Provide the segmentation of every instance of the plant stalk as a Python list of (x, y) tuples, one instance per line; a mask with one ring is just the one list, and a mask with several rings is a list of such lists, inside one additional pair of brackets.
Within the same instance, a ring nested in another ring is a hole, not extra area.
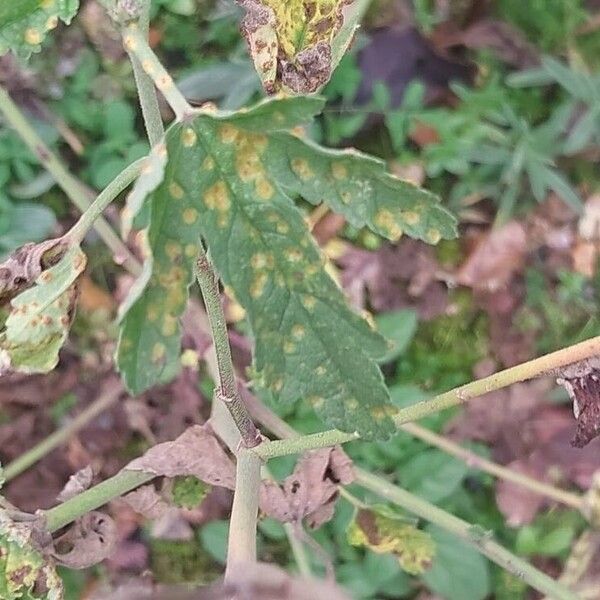
[(248, 449), (242, 449), (237, 455), (236, 484), (230, 521), (227, 562), (225, 576), (225, 580), (234, 577), (236, 568), (242, 564), (246, 565), (256, 562), (256, 533), (259, 499), (259, 493), (261, 477), (260, 472), (262, 462), (258, 456)]
[(56, 531), (90, 511), (95, 510), (114, 499), (153, 479), (156, 475), (141, 471), (123, 469), (112, 477), (64, 502), (53, 508), (43, 511), (46, 521), (47, 530), (51, 533)]
[[(600, 336), (599, 336), (504, 370), (484, 378), (453, 389), (428, 400), (420, 402), (400, 410), (394, 415), (393, 420), (397, 427), (409, 422), (417, 420), (445, 409), (465, 403), (479, 396), (553, 371), (574, 363), (600, 354)], [(264, 442), (253, 451), (265, 460), (279, 456), (305, 452), (312, 449), (332, 446), (354, 440), (360, 437), (357, 433), (349, 433), (336, 430), (330, 430), (293, 439)]]
[(226, 322), (219, 291), (217, 276), (203, 248), (199, 245), (199, 254), (196, 265), (196, 275), (203, 297), (212, 335), (217, 362), (218, 378), (218, 384), (215, 390), (215, 398), (223, 402), (227, 408), (240, 433), (242, 442), (246, 448), (251, 448), (261, 444), (261, 437), (250, 416), (239, 394), (235, 373), (232, 361)]
[(469, 466), (479, 469), (501, 479), (512, 482), (535, 493), (580, 511), (583, 505), (583, 499), (580, 495), (560, 489), (488, 460), (450, 440), (414, 423), (401, 424), (400, 429), (437, 448), (463, 461)]
[(362, 487), (455, 535), (475, 548), (491, 560), (523, 581), (541, 593), (547, 595), (555, 600), (578, 600), (578, 596), (565, 587), (495, 542), (488, 533), (476, 527), (424, 500), (390, 483), (384, 479), (361, 469), (355, 468), (356, 477), (355, 482)]
[[(55, 181), (77, 208), (83, 213), (90, 207), (90, 191), (68, 171), (56, 155), (48, 148), (25, 118), (4, 88), (0, 85), (0, 109), (8, 124), (12, 126), (30, 150), (43, 166), (53, 177)], [(103, 217), (98, 217), (94, 223), (94, 227), (101, 238), (114, 254), (116, 260), (132, 273), (137, 275), (140, 271), (139, 264), (126, 246)]]
[[(73, 243), (79, 244), (107, 206), (138, 177), (140, 171), (145, 159), (142, 158), (131, 164), (121, 171), (96, 198), (94, 201), (64, 237)], [(136, 267), (139, 273), (139, 264)]]
[(123, 35), (124, 46), (126, 50), (130, 55), (134, 56), (141, 66), (143, 70), (152, 80), (173, 110), (178, 121), (181, 121), (194, 112), (191, 106), (175, 85), (172, 79), (160, 62), (148, 44), (138, 25), (134, 22), (129, 24), (124, 28)]
[[(146, 131), (149, 142), (151, 146), (155, 145), (161, 140), (164, 135), (164, 129), (155, 88), (152, 79), (147, 75), (142, 67), (140, 60), (131, 51), (127, 50), (133, 69), (134, 76)], [(149, 22), (150, 0), (142, 0), (140, 4), (140, 11), (138, 20), (138, 24), (141, 37), (142, 35), (147, 41), (149, 29)]]
[(122, 387), (114, 380), (103, 393), (84, 410), (63, 427), (56, 431), (6, 466), (3, 473), (5, 480), (9, 481), (27, 469), (69, 439), (78, 431), (84, 427), (97, 416), (112, 406), (119, 398), (122, 392)]

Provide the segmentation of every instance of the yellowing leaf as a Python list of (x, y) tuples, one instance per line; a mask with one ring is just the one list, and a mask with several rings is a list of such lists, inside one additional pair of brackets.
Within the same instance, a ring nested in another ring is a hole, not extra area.
[(22, 523), (12, 521), (7, 511), (0, 509), (0, 599), (5, 600), (62, 600), (64, 596), (62, 582), (55, 570), (53, 561), (43, 556), (35, 541), (34, 528), (32, 523)]
[(348, 540), (350, 544), (357, 546), (364, 546), (379, 554), (391, 553), (396, 556), (402, 569), (411, 574), (421, 574), (430, 566), (435, 553), (435, 545), (430, 535), (414, 526), (405, 519), (395, 514), (383, 506), (374, 506), (369, 509), (359, 509), (348, 531)]
[(267, 92), (272, 93), (282, 87), (298, 93), (307, 93), (314, 92), (329, 80), (332, 70), (332, 42), (344, 22), (342, 8), (353, 0), (290, 0), (283, 2), (279, 0), (237, 0), (247, 10), (246, 15), (242, 23), (242, 30), (247, 40), (250, 52), (259, 75)]
[(11, 302), (11, 311), (0, 334), (0, 373), (14, 371), (26, 373), (39, 373), (47, 372), (54, 368), (58, 361), (58, 353), (66, 338), (73, 318), (78, 290), (77, 280), (86, 266), (86, 256), (77, 245), (68, 249), (56, 264), (40, 273), (33, 286), (17, 295)]

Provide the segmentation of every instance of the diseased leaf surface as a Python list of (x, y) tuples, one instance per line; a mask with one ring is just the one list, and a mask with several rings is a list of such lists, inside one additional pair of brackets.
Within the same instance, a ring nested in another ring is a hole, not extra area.
[[(0, 599), (5, 600), (63, 600), (63, 586), (60, 578), (57, 574), (52, 560), (44, 557), (34, 540), (34, 526), (30, 523), (21, 523), (12, 521), (6, 510), (0, 510)], [(43, 590), (37, 594), (35, 590)]]
[(78, 290), (78, 279), (86, 266), (86, 256), (77, 245), (68, 249), (56, 264), (40, 273), (33, 286), (14, 297), (11, 302), (11, 311), (0, 334), (0, 374), (12, 371), (27, 373), (44, 373), (53, 369), (58, 361), (58, 353), (66, 338), (73, 319)]
[(396, 556), (402, 569), (411, 574), (420, 574), (430, 567), (435, 553), (435, 544), (429, 534), (417, 528), (406, 519), (383, 505), (378, 505), (370, 508), (358, 510), (348, 532), (348, 540), (352, 545), (365, 546), (379, 554), (391, 553)]
[(207, 242), (214, 265), (247, 313), (255, 339), (255, 369), (257, 382), (286, 403), (305, 397), (328, 425), (349, 431), (359, 431), (364, 438), (384, 438), (395, 430), (389, 415), (394, 411), (375, 360), (387, 352), (385, 341), (361, 318), (348, 308), (342, 292), (325, 271), (324, 260), (290, 194), (300, 194), (313, 202), (325, 201), (341, 211), (356, 225), (365, 225), (395, 240), (403, 230), (433, 242), (454, 235), (454, 220), (431, 195), (385, 173), (380, 162), (357, 153), (331, 153), (282, 130), (310, 119), (322, 104), (318, 99), (290, 98), (264, 102), (247, 111), (229, 115), (199, 113), (193, 120), (170, 128), (166, 141), (168, 159), (164, 171), (164, 179), (141, 205), (139, 190), (153, 189), (157, 171), (150, 164), (138, 182), (127, 208), (128, 222), (148, 223), (145, 270), (126, 300), (117, 362), (128, 386), (135, 393), (171, 377), (177, 367), (180, 342), (179, 318), (185, 307), (200, 235)]
[(59, 19), (68, 25), (79, 8), (79, 0), (6, 0), (0, 8), (0, 56), (11, 50), (19, 56), (26, 58), (33, 52), (40, 52), (41, 44), (48, 31), (52, 30), (58, 25)]

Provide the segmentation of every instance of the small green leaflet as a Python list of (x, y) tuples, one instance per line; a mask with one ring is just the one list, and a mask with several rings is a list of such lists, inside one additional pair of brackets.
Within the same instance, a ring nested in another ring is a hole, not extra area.
[(349, 309), (342, 292), (325, 271), (325, 261), (289, 195), (301, 195), (311, 202), (327, 202), (356, 225), (366, 225), (393, 240), (403, 231), (432, 242), (455, 235), (454, 218), (429, 194), (386, 173), (381, 162), (356, 152), (328, 151), (287, 131), (307, 121), (323, 107), (321, 99), (296, 97), (268, 100), (252, 108), (232, 114), (198, 113), (194, 118), (169, 128), (165, 144), (156, 147), (133, 191), (124, 216), (125, 231), (134, 223), (144, 228), (146, 260), (143, 273), (125, 301), (117, 362), (128, 387), (134, 394), (172, 377), (178, 365), (181, 338), (179, 319), (186, 306), (199, 237), (205, 240), (216, 268), (246, 312), (255, 338), (255, 370), (257, 382), (285, 403), (304, 397), (327, 424), (348, 431), (358, 431), (365, 439), (385, 438), (395, 430), (390, 415), (394, 412), (375, 359), (387, 353), (386, 343), (365, 321)]
[(34, 286), (22, 292), (11, 301), (11, 309), (0, 335), (0, 374), (12, 371), (27, 373), (43, 373), (52, 370), (58, 362), (58, 353), (66, 338), (71, 324), (78, 290), (77, 280), (86, 266), (86, 256), (77, 245), (68, 249), (57, 264), (42, 272), (36, 280)]
[(53, 29), (58, 25), (59, 19), (68, 24), (77, 12), (79, 5), (79, 0), (4, 0), (0, 9), (0, 56), (11, 50), (20, 57), (27, 58), (33, 52), (39, 52), (43, 40), (47, 32)]
[(53, 562), (42, 555), (33, 542), (33, 526), (29, 523), (13, 522), (6, 510), (0, 509), (0, 599), (5, 600), (60, 600), (64, 599), (62, 581), (56, 572)]

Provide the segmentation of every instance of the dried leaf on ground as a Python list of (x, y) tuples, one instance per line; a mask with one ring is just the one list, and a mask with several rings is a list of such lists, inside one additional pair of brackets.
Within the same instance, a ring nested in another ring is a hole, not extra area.
[(375, 252), (350, 247), (337, 261), (342, 269), (341, 282), (352, 304), (357, 308), (371, 308), (378, 312), (384, 312), (401, 308), (415, 308), (422, 319), (430, 319), (443, 314), (448, 306), (448, 297), (447, 286), (440, 280), (442, 270), (436, 260), (433, 248), (419, 241), (404, 239), (395, 246), (385, 244)]
[(148, 450), (143, 456), (132, 461), (124, 469), (129, 470), (139, 470), (159, 476), (174, 477), (181, 475), (192, 475), (208, 484), (234, 489), (235, 485), (235, 468), (233, 463), (222, 447), (209, 424), (192, 426), (174, 441), (161, 443)]
[[(531, 522), (544, 504), (544, 498), (541, 494), (533, 492), (522, 486), (501, 478), (496, 485), (496, 502), (501, 513), (505, 516), (507, 524), (511, 527), (520, 527)], [(532, 462), (522, 458), (505, 465), (513, 471), (523, 474), (538, 480), (542, 480), (546, 477), (545, 468), (546, 464), (536, 465)]]
[(114, 521), (106, 514), (96, 511), (92, 511), (75, 521), (66, 532), (54, 540), (54, 549), (52, 555), (58, 563), (73, 569), (82, 569), (87, 568), (109, 557), (115, 544), (117, 534)]
[(215, 587), (222, 592), (214, 596), (214, 600), (227, 600), (233, 596), (240, 600), (312, 600), (324, 598), (331, 600), (350, 600), (349, 596), (334, 582), (291, 576), (278, 566), (262, 563), (246, 564), (239, 564), (225, 585)]
[(514, 274), (520, 271), (523, 265), (527, 249), (527, 244), (525, 228), (520, 222), (512, 221), (500, 227), (495, 228), (483, 234), (479, 239), (474, 249), (460, 268), (456, 276), (457, 283), (476, 289), (491, 291), (496, 291), (507, 285)]
[(60, 493), (57, 497), (58, 502), (64, 502), (84, 491), (90, 487), (94, 475), (92, 467), (88, 464), (87, 466), (78, 471), (71, 476)]
[(428, 533), (417, 528), (404, 517), (397, 514), (384, 505), (377, 505), (369, 508), (357, 510), (348, 532), (348, 540), (350, 544), (357, 546), (366, 546), (374, 552), (381, 554), (390, 553), (394, 554), (403, 570), (414, 575), (421, 574), (431, 566), (435, 551), (435, 545), (432, 538)]
[(304, 518), (310, 528), (317, 528), (332, 518), (338, 494), (338, 485), (352, 483), (354, 475), (351, 461), (339, 447), (315, 450), (304, 454), (297, 464), (293, 472), (281, 486), (275, 482), (264, 482), (260, 492), (261, 508), (266, 514), (282, 522), (300, 523)]
[(557, 382), (565, 387), (573, 403), (573, 410), (577, 423), (577, 429), (571, 445), (581, 448), (586, 445), (593, 439), (600, 434), (600, 357), (593, 357), (561, 369)]
[(504, 21), (493, 19), (481, 19), (465, 29), (459, 30), (453, 27), (440, 28), (434, 35), (434, 41), (438, 47), (449, 48), (455, 46), (464, 46), (471, 49), (489, 49), (504, 62), (519, 68), (531, 67), (539, 64), (539, 54), (534, 45), (530, 43), (520, 31)]

